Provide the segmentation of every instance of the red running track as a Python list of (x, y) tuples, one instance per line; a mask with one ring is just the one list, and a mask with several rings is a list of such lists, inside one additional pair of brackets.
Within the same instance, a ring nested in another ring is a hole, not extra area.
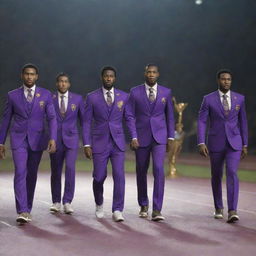
[[(105, 218), (99, 222), (94, 215), (94, 203), (91, 183), (92, 179), (89, 173), (77, 173), (76, 193), (73, 205), (75, 211), (72, 216), (61, 214), (54, 215), (49, 213), (50, 199), (50, 173), (44, 172), (39, 174), (33, 210), (33, 222), (24, 226), (18, 226), (15, 221), (16, 216), (14, 203), (12, 173), (6, 173), (0, 172), (0, 256), (39, 256), (43, 255), (60, 256), (145, 256), (214, 256), (218, 255), (229, 256), (256, 256), (256, 184), (241, 183), (240, 190), (239, 212), (240, 222), (235, 224), (228, 224), (223, 220), (216, 220), (212, 218), (213, 206), (210, 185), (210, 181), (206, 179), (178, 178), (166, 181), (165, 199), (162, 213), (166, 218), (166, 222), (158, 223), (138, 218), (138, 208), (136, 200), (136, 189), (135, 176), (127, 173), (126, 184), (126, 200), (124, 213), (125, 221), (121, 223), (116, 223), (111, 220), (112, 178), (107, 178), (105, 185)], [(152, 195), (152, 176), (149, 174), (149, 194)]]

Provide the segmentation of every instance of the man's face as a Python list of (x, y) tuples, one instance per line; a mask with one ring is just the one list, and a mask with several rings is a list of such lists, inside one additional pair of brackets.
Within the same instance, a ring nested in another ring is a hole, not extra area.
[(114, 71), (110, 70), (106, 70), (106, 72), (105, 70), (102, 76), (102, 80), (103, 84), (106, 89), (111, 89), (113, 87), (116, 77), (115, 79), (115, 75)]
[(26, 68), (21, 75), (21, 78), (24, 84), (29, 88), (30, 88), (34, 85), (38, 78), (38, 74), (37, 74), (35, 69), (33, 68)]
[(59, 92), (63, 94), (67, 92), (69, 90), (70, 86), (69, 78), (65, 76), (60, 76), (58, 79), (58, 81), (56, 83), (57, 88)]
[(229, 91), (231, 86), (232, 80), (231, 75), (228, 73), (224, 73), (220, 74), (220, 76), (218, 80), (219, 89), (224, 92), (225, 92)]
[(146, 82), (149, 86), (153, 86), (156, 83), (159, 76), (158, 68), (155, 66), (149, 66), (145, 71), (144, 75), (145, 77)]

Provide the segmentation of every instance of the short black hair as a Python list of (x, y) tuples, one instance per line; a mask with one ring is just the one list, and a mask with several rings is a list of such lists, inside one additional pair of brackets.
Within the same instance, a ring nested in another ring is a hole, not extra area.
[(145, 71), (150, 67), (156, 67), (159, 71), (159, 69), (158, 65), (157, 65), (153, 63), (150, 63), (145, 66)]
[(37, 75), (39, 73), (39, 69), (38, 68), (35, 64), (29, 63), (25, 64), (22, 68), (22, 73), (24, 73), (25, 69), (30, 68), (36, 69), (35, 70)]
[(221, 74), (225, 73), (230, 74), (230, 75), (232, 79), (233, 74), (232, 73), (229, 69), (219, 69), (221, 70), (217, 71), (216, 75), (216, 79), (219, 79)]
[(67, 77), (70, 82), (70, 78), (68, 74), (63, 72), (60, 72), (56, 77), (56, 82), (58, 82), (59, 78), (62, 77)]
[(110, 66), (104, 66), (101, 70), (101, 76), (103, 76), (106, 70), (107, 72), (109, 70), (114, 72), (116, 78), (116, 69), (114, 67)]

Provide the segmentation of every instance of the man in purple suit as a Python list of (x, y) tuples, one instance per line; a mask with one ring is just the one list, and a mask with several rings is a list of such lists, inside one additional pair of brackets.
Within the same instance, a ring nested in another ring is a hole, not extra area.
[[(198, 141), (200, 154), (206, 157), (209, 155), (211, 164), (211, 181), (215, 208), (214, 217), (217, 219), (223, 219), (222, 183), (223, 169), (224, 162), (226, 166), (227, 199), (228, 207), (228, 218), (227, 222), (231, 223), (239, 220), (239, 216), (237, 214), (237, 208), (239, 188), (239, 183), (237, 175), (237, 171), (240, 160), (240, 158), (244, 158), (247, 153), (248, 137), (247, 122), (245, 106), (245, 100), (243, 95), (230, 91), (232, 79), (232, 73), (228, 70), (220, 70), (217, 74), (218, 90), (205, 96), (204, 97), (199, 113), (198, 122)], [(209, 121), (208, 142), (206, 147), (206, 138), (207, 121)]]
[(88, 94), (86, 99), (85, 116), (86, 121), (85, 138), (85, 153), (88, 158), (93, 160), (93, 164), (94, 168), (93, 173), (93, 189), (96, 206), (96, 211), (95, 213), (98, 218), (103, 218), (104, 214), (103, 209), (103, 185), (107, 175), (107, 164), (110, 159), (112, 166), (112, 172), (114, 184), (112, 209), (114, 221), (123, 221), (124, 219), (122, 214), (124, 206), (124, 198), (125, 180), (124, 171), (125, 149), (126, 145), (122, 122), (124, 118), (133, 137), (135, 136), (134, 129), (131, 124), (126, 115), (125, 106), (128, 98), (128, 94), (113, 87), (116, 77), (116, 70), (112, 67), (103, 67), (101, 74), (103, 87)]
[[(13, 160), (15, 165), (14, 186), (17, 214), (18, 212), (17, 222), (24, 223), (31, 221), (31, 217), (30, 213), (32, 208), (35, 187), (36, 185), (38, 167), (40, 162), (43, 151), (48, 147), (48, 153), (54, 153), (56, 149), (57, 125), (55, 111), (53, 106), (51, 93), (47, 90), (39, 87), (35, 84), (38, 78), (38, 68), (32, 64), (26, 64), (22, 69), (21, 77), (23, 81), (23, 86), (8, 93), (7, 100), (0, 128), (0, 158), (5, 158), (5, 147), (4, 145), (9, 127), (11, 124), (10, 133), (10, 137)], [(43, 124), (46, 120), (49, 126), (50, 141)]]
[(63, 165), (65, 160), (65, 183), (64, 194), (62, 200), (64, 212), (68, 214), (74, 213), (71, 204), (74, 195), (75, 185), (75, 166), (79, 144), (79, 136), (77, 124), (78, 118), (83, 129), (84, 125), (84, 102), (82, 96), (69, 91), (70, 85), (69, 75), (60, 72), (56, 79), (57, 92), (53, 96), (53, 100), (57, 118), (58, 131), (57, 134), (57, 149), (56, 153), (50, 155), (51, 163), (51, 184), (52, 200), (53, 204), (50, 208), (50, 212), (59, 212), (61, 209), (61, 180)]
[(136, 169), (137, 179), (138, 201), (140, 208), (139, 217), (146, 218), (148, 217), (148, 208), (149, 202), (147, 192), (147, 175), (150, 159), (150, 154), (152, 154), (153, 164), (154, 187), (153, 192), (153, 203), (152, 220), (155, 221), (165, 220), (161, 213), (164, 191), (164, 184), (165, 180), (164, 173), (164, 164), (165, 152), (171, 149), (174, 136), (174, 120), (171, 90), (156, 83), (159, 76), (159, 71), (157, 65), (153, 64), (150, 64), (145, 67), (145, 83), (131, 89), (128, 105), (127, 105), (129, 116), (136, 126), (136, 136), (133, 137), (131, 144), (132, 149), (134, 149), (136, 153)]

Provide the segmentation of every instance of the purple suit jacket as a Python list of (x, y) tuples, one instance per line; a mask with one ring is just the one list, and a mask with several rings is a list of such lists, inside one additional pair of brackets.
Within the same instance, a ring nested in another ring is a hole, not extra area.
[(208, 143), (209, 150), (212, 152), (219, 152), (226, 148), (226, 138), (229, 143), (234, 150), (241, 150), (243, 145), (248, 145), (248, 133), (246, 113), (245, 106), (245, 100), (243, 95), (231, 91), (231, 109), (228, 115), (225, 117), (223, 106), (220, 99), (219, 93), (220, 92), (216, 91), (209, 94), (204, 97), (199, 113), (198, 122), (198, 144), (205, 143), (207, 125), (207, 121), (209, 120)]
[(118, 148), (122, 151), (124, 151), (126, 145), (125, 141), (125, 137), (123, 129), (123, 119), (125, 119), (131, 136), (135, 135), (135, 130), (132, 126), (131, 120), (127, 116), (125, 107), (128, 99), (128, 94), (118, 89), (114, 88), (114, 92), (115, 96), (113, 104), (110, 111), (109, 108), (104, 98), (102, 88), (100, 88), (88, 94), (86, 98), (85, 109), (85, 144), (92, 146), (93, 153), (100, 153), (104, 151), (107, 146), (111, 135)]
[(77, 124), (78, 126), (78, 118), (82, 129), (82, 133), (83, 143), (85, 143), (84, 128), (84, 124), (85, 122), (84, 117), (84, 113), (85, 109), (84, 102), (82, 96), (74, 93), (69, 92), (68, 97), (68, 104), (64, 118), (61, 114), (58, 101), (58, 93), (56, 92), (53, 96), (53, 100), (57, 118), (57, 128), (58, 126), (57, 135), (57, 149), (62, 143), (62, 141), (67, 148), (77, 148), (79, 145), (79, 134)]
[(50, 139), (56, 140), (57, 136), (57, 129), (56, 116), (53, 104), (52, 99), (51, 93), (47, 90), (36, 86), (33, 106), (31, 112), (29, 113), (26, 107), (26, 100), (24, 96), (24, 91), (23, 86), (8, 93), (7, 100), (3, 116), (0, 127), (0, 144), (4, 144), (6, 139), (7, 133), (11, 124), (10, 133), (11, 148), (14, 149), (18, 148), (23, 142), (27, 135), (29, 145), (33, 151), (40, 151), (46, 149), (48, 143), (49, 137), (45, 128), (44, 123), (47, 119), (49, 126)]
[(174, 138), (174, 118), (173, 109), (171, 89), (158, 85), (157, 92), (157, 96), (156, 100), (155, 105), (152, 112), (150, 108), (150, 103), (146, 93), (145, 86), (144, 84), (138, 86), (131, 89), (130, 94), (129, 101), (127, 106), (128, 112), (129, 117), (136, 127), (136, 137), (141, 147), (145, 147), (149, 145), (152, 141), (152, 136), (158, 144), (167, 144), (167, 138)]

